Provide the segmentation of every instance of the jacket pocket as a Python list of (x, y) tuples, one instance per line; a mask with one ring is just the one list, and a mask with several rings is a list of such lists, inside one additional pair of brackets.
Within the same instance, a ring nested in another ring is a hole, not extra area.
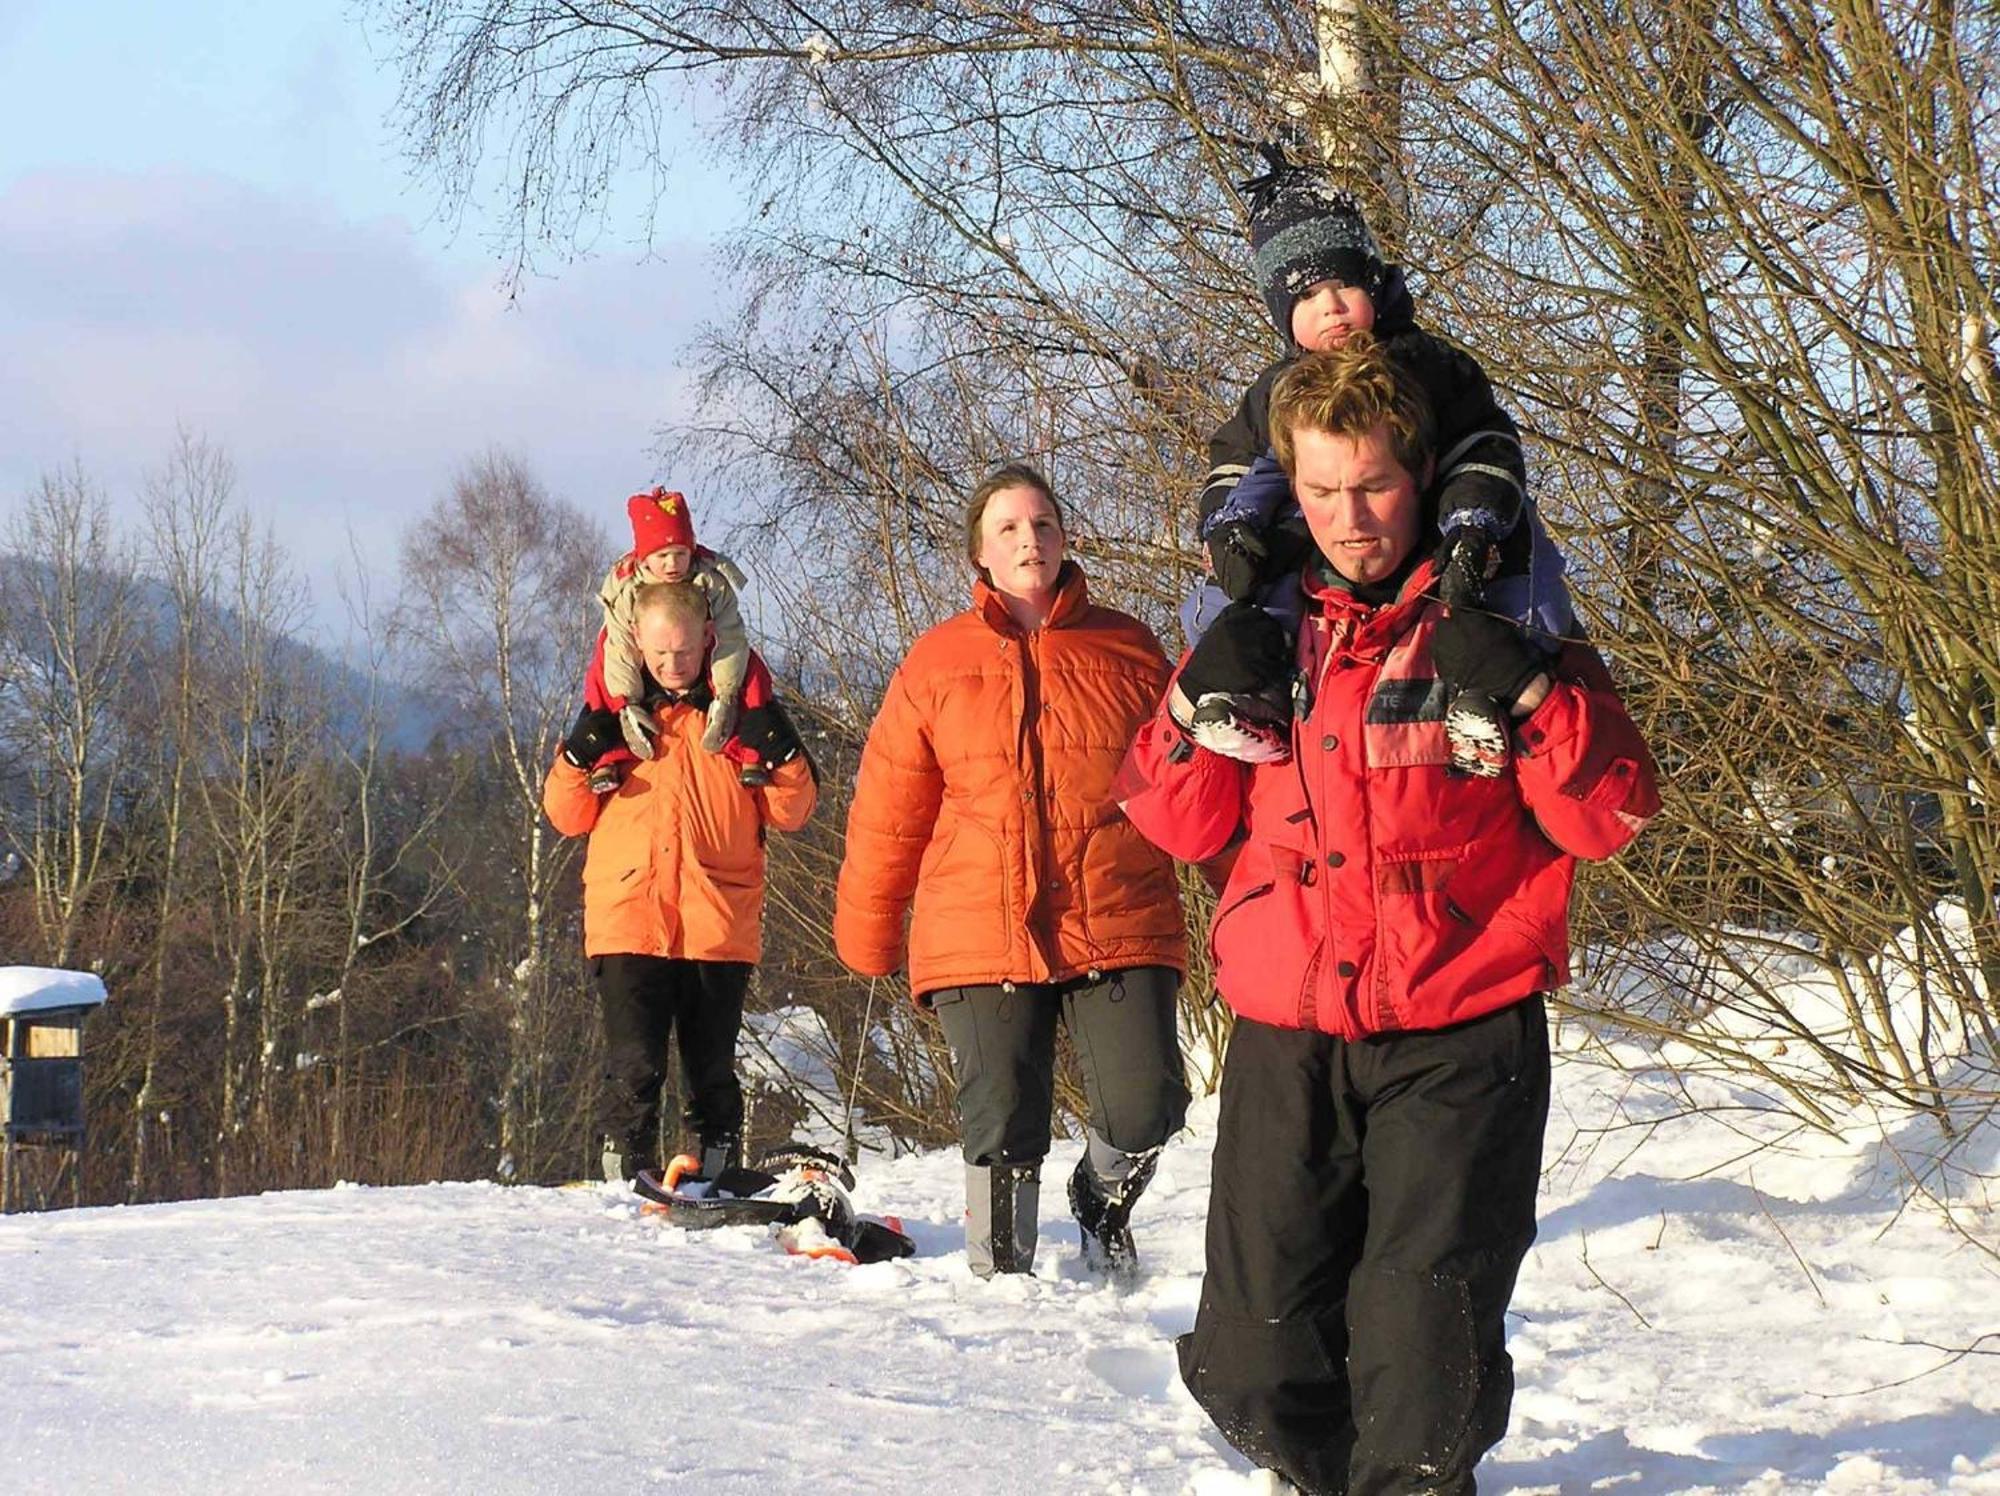
[(1508, 889), (1506, 866), (1499, 862), (1496, 849), (1475, 843), (1460, 850), (1438, 888), (1441, 911), (1447, 919), (1472, 931), (1484, 929), (1504, 900)]
[(623, 902), (633, 896), (644, 886), (643, 867), (614, 857), (595, 861), (587, 858), (582, 879), (585, 895), (611, 903)]
[(1219, 961), (1217, 941), (1225, 923), (1257, 900), (1268, 897), (1277, 887), (1277, 875), (1272, 869), (1269, 847), (1250, 847), (1245, 850), (1210, 922), (1207, 944), (1212, 961)]
[(734, 892), (756, 893), (762, 888), (763, 872), (761, 865), (754, 863), (747, 866), (712, 866), (705, 869), (709, 879), (718, 889)]
[(1010, 947), (1011, 933), (1020, 923), (1019, 894), (1009, 883), (1007, 866), (997, 839), (976, 821), (957, 819), (944, 838), (927, 849), (921, 862), (909, 927), (909, 955), (912, 966), (938, 964), (960, 968), (968, 960), (989, 964), (1003, 957)]
[(1075, 870), (1070, 874), (1086, 937), (1095, 943), (1176, 937), (1183, 927), (1183, 914), (1171, 861), (1153, 847), (1127, 822), (1119, 820), (1093, 828), (1085, 834)]

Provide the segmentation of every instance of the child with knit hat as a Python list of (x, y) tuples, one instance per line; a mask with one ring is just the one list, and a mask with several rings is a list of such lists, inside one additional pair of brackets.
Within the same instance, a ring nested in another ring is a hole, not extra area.
[(633, 548), (612, 565), (599, 592), (604, 621), (584, 686), (587, 706), (617, 712), (625, 746), (599, 758), (589, 782), (598, 794), (615, 790), (622, 779), (622, 764), (654, 757), (653, 720), (644, 706), (649, 684), (635, 638), (635, 599), (641, 587), (654, 582), (688, 582), (705, 597), (716, 637), (701, 691), (708, 696), (702, 747), (742, 765), (745, 783), (758, 783), (767, 770), (759, 754), (734, 736), (740, 712), (771, 700), (770, 676), (751, 652), (736, 596), (745, 579), (732, 561), (696, 543), (691, 512), (684, 494), (658, 487), (626, 501), (633, 534)]
[[(1574, 629), (1570, 602), (1561, 578), (1564, 564), (1527, 498), (1519, 429), (1497, 403), (1484, 371), (1471, 356), (1418, 326), (1402, 268), (1384, 263), (1356, 202), (1322, 175), (1286, 161), (1279, 149), (1262, 146), (1269, 171), (1246, 184), (1253, 261), (1261, 292), (1288, 350), (1252, 384), (1234, 415), (1210, 440), (1211, 470), (1200, 499), (1200, 532), (1213, 572), (1181, 608), (1190, 647), (1225, 606), (1261, 606), (1295, 635), (1304, 602), (1298, 574), (1316, 551), (1285, 475), (1270, 454), (1269, 407), (1273, 385), (1298, 357), (1368, 335), (1419, 378), (1433, 407), (1440, 456), (1435, 481), (1439, 598), (1451, 607), (1482, 607), (1510, 618), (1551, 655)], [(1252, 763), (1287, 758), (1293, 701), (1270, 696), (1221, 695), (1195, 704), (1191, 733), (1202, 746)], [(1489, 695), (1460, 691), (1447, 679), (1446, 723), (1455, 768), (1481, 776), (1501, 773), (1510, 744), (1506, 716)]]

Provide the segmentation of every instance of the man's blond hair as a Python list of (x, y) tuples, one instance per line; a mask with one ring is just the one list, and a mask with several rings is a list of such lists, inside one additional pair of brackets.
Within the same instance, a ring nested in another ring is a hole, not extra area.
[(1393, 454), (1404, 468), (1421, 479), (1436, 448), (1435, 421), (1424, 389), (1412, 374), (1393, 361), (1371, 335), (1357, 330), (1335, 349), (1303, 355), (1275, 382), (1270, 405), (1271, 441), (1277, 461), (1289, 476), (1296, 472), (1294, 433), (1303, 430), (1353, 438), (1363, 437), (1380, 425), (1387, 427)]
[(707, 601), (698, 587), (686, 581), (673, 582), (653, 582), (642, 585), (633, 595), (633, 626), (635, 631), (651, 613), (661, 613), (674, 621), (696, 626), (706, 623), (710, 616)]

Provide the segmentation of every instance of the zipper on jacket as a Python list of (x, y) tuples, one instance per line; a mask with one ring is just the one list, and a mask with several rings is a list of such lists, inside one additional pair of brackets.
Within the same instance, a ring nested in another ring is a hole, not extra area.
[[(1366, 844), (1364, 866), (1372, 878), (1376, 864), (1372, 830), (1372, 784), (1366, 760), (1366, 701), (1371, 700), (1380, 669), (1380, 661), (1372, 669), (1363, 698), (1362, 722), (1356, 742), (1363, 756), (1359, 780), (1361, 805), (1357, 823)], [(1351, 999), (1343, 995), (1335, 999), (1344, 1013), (1342, 1028), (1355, 1035), (1371, 1032), (1361, 1016), (1364, 1000), (1359, 961)], [(1331, 895), (1331, 879), (1322, 890), (1323, 944), (1313, 966), (1316, 980), (1323, 964), (1319, 958), (1333, 940), (1336, 927)], [(1382, 901), (1379, 891), (1371, 891), (1370, 902), (1375, 924), (1374, 946), (1369, 967), (1371, 973), (1379, 977), (1382, 951)], [(1330, 672), (1335, 652), (1329, 637), (1329, 646), (1322, 666), (1320, 700), (1326, 699), (1325, 676)], [(1344, 645), (1351, 644), (1359, 629), (1353, 620), (1348, 620)], [(1314, 1027), (1320, 1027), (1317, 979), (1314, 988)], [(1329, 773), (1329, 766), (1322, 761), (1322, 775)], [(1355, 668), (1363, 668), (1363, 662), (1357, 660)]]
[[(1292, 766), (1297, 777), (1303, 805), (1303, 817), (1310, 826), (1309, 839), (1314, 851), (1301, 869), (1300, 884), (1309, 887), (1313, 880), (1305, 875), (1323, 856), (1321, 822), (1315, 809), (1316, 802), (1305, 766), (1303, 750), (1311, 723), (1310, 716), (1302, 718), (1295, 712), (1292, 724)], [(1317, 977), (1320, 961), (1317, 951), (1308, 965), (1298, 1000), (1301, 1026), (1310, 1031), (1320, 1028)], [(1314, 707), (1324, 698), (1323, 683), (1333, 654), (1330, 625), (1322, 613), (1305, 626), (1320, 629), (1322, 636), (1317, 686), (1310, 693)], [(1330, 901), (1323, 889), (1321, 949), (1330, 937)]]
[(1047, 881), (1052, 875), (1045, 863), (1053, 851), (1048, 834), (1047, 793), (1042, 745), (1038, 730), (1041, 707), (1039, 646), (1044, 630), (1040, 628), (1021, 637), (1020, 661), (1022, 698), (1021, 736), (1023, 759), (1032, 776), (1033, 839), (1036, 855), (1031, 863), (1024, 857), (1024, 865), (1035, 868), (1036, 890), (1025, 921), (1031, 942), (1040, 955), (1046, 979), (1057, 970), (1047, 898)]

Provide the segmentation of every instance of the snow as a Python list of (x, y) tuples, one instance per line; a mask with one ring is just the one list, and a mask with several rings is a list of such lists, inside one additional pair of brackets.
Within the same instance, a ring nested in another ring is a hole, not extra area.
[[(1206, 1100), (1168, 1153), (1136, 1222), (1146, 1271), (1128, 1292), (1087, 1278), (1061, 1200), (1077, 1144), (1059, 1145), (1044, 1171), (1041, 1253), (1033, 1279), (973, 1280), (959, 1242), (962, 1172), (953, 1152), (861, 1161), (856, 1203), (901, 1216), (921, 1255), (862, 1268), (791, 1257), (754, 1227), (692, 1233), (664, 1226), (610, 1186), (539, 1190), (478, 1183), (332, 1191), (7, 1217), (0, 1230), (0, 1490), (27, 1496), (75, 1492), (632, 1490), (710, 1492), (1190, 1493), (1239, 1496), (1263, 1489), (1178, 1386), (1170, 1339), (1193, 1322), (1215, 1102)], [(1675, 1081), (1633, 1046), (1604, 1047), (1571, 1023), (1561, 1029), (1539, 1240), (1525, 1266), (1510, 1327), (1519, 1383), (1510, 1435), (1481, 1468), (1489, 1492), (2000, 1493), (2000, 1225), (1990, 1193), (2000, 1133), (1992, 1119), (1966, 1126), (1954, 1156), (1965, 1166), (1950, 1200), (1906, 1199), (1907, 1177), (1884, 1161), (1930, 1148), (1925, 1121), (1815, 1133), (1722, 1076)]]
[(17, 1015), (66, 1008), (98, 1006), (105, 1002), (107, 995), (101, 978), (92, 973), (34, 966), (0, 966), (0, 1015)]

